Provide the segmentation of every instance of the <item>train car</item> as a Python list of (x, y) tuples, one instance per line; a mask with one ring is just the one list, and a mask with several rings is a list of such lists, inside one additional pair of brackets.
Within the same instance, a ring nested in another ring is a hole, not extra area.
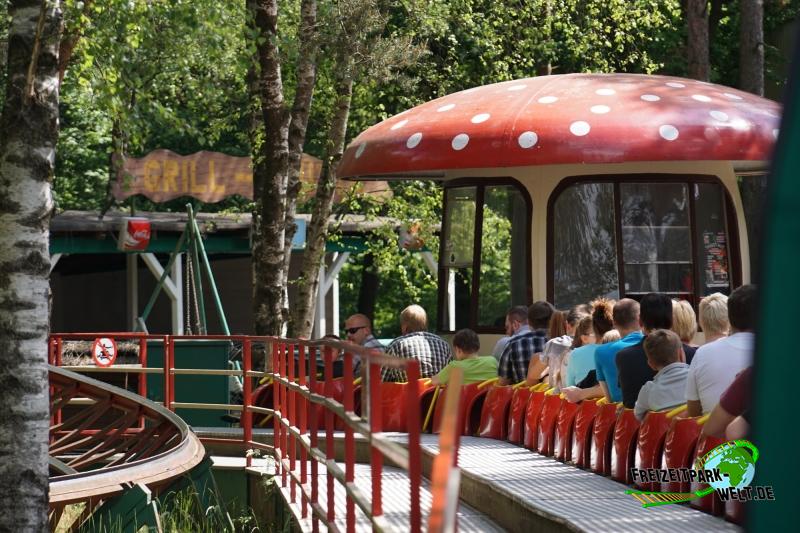
[(483, 334), (501, 334), (507, 308), (545, 298), (561, 310), (600, 296), (637, 298), (653, 290), (684, 299), (696, 306), (700, 298), (714, 292), (726, 293), (752, 279), (746, 212), (752, 196), (741, 192), (754, 182), (764, 181), (782, 112), (780, 104), (732, 88), (676, 77), (627, 74), (565, 74), (508, 81), (461, 91), (404, 111), (364, 131), (345, 149), (338, 177), (351, 180), (430, 179), (442, 181), (444, 202), (439, 262), (439, 330), (444, 334), (467, 326)]

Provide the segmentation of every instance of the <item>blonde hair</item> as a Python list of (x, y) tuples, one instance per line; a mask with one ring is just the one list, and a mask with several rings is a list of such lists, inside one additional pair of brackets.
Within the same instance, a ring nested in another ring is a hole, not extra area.
[(427, 315), (425, 311), (420, 305), (412, 304), (404, 309), (401, 313), (400, 318), (401, 326), (406, 326), (406, 333), (409, 333), (427, 330)]
[(705, 297), (700, 301), (699, 308), (699, 319), (700, 325), (706, 335), (715, 333), (724, 335), (728, 333), (730, 326), (728, 315), (728, 297), (718, 292)]
[(697, 332), (697, 322), (695, 313), (691, 305), (687, 300), (672, 300), (673, 308), (673, 324), (671, 329), (677, 334), (682, 342), (689, 344)]
[(610, 329), (602, 336), (602, 340), (601, 344), (612, 343), (610, 342), (615, 342), (621, 339), (621, 336), (618, 330), (614, 329)]

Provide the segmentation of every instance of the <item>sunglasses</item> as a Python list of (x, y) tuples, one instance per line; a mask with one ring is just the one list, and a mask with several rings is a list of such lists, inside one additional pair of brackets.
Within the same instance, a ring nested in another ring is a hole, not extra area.
[(359, 326), (357, 327), (345, 328), (345, 330), (344, 331), (349, 334), (353, 334), (362, 329), (368, 326)]

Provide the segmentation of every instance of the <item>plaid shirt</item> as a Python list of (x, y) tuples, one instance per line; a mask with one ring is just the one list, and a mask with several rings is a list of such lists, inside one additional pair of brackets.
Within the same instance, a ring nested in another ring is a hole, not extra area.
[[(395, 339), (386, 350), (386, 355), (403, 358), (414, 358), (420, 361), (420, 378), (433, 377), (452, 360), (452, 352), (449, 344), (443, 338), (428, 332), (421, 331), (407, 334)], [(389, 368), (382, 368), (382, 381), (404, 382), (408, 380), (404, 369)]]
[(545, 330), (540, 329), (517, 336), (512, 337), (507, 344), (500, 358), (498, 370), (498, 375), (503, 378), (507, 379), (512, 383), (517, 383), (525, 380), (527, 376), (530, 360), (533, 354), (540, 353), (543, 351), (547, 338)]

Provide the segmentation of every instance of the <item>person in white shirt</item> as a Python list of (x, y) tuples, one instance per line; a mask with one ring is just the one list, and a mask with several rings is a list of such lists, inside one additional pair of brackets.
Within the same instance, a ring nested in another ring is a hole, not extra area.
[(505, 321), (505, 328), (506, 336), (501, 337), (497, 342), (491, 354), (499, 361), (504, 349), (511, 338), (517, 335), (531, 331), (527, 317), (528, 308), (525, 306), (515, 306), (508, 311)]
[(730, 335), (704, 345), (698, 349), (690, 365), (686, 391), (687, 409), (688, 416), (698, 416), (709, 413), (719, 401), (720, 397), (739, 372), (752, 365), (752, 357), (754, 346), (754, 332), (757, 314), (755, 285), (744, 285), (733, 292), (728, 299), (728, 316), (731, 328)]

